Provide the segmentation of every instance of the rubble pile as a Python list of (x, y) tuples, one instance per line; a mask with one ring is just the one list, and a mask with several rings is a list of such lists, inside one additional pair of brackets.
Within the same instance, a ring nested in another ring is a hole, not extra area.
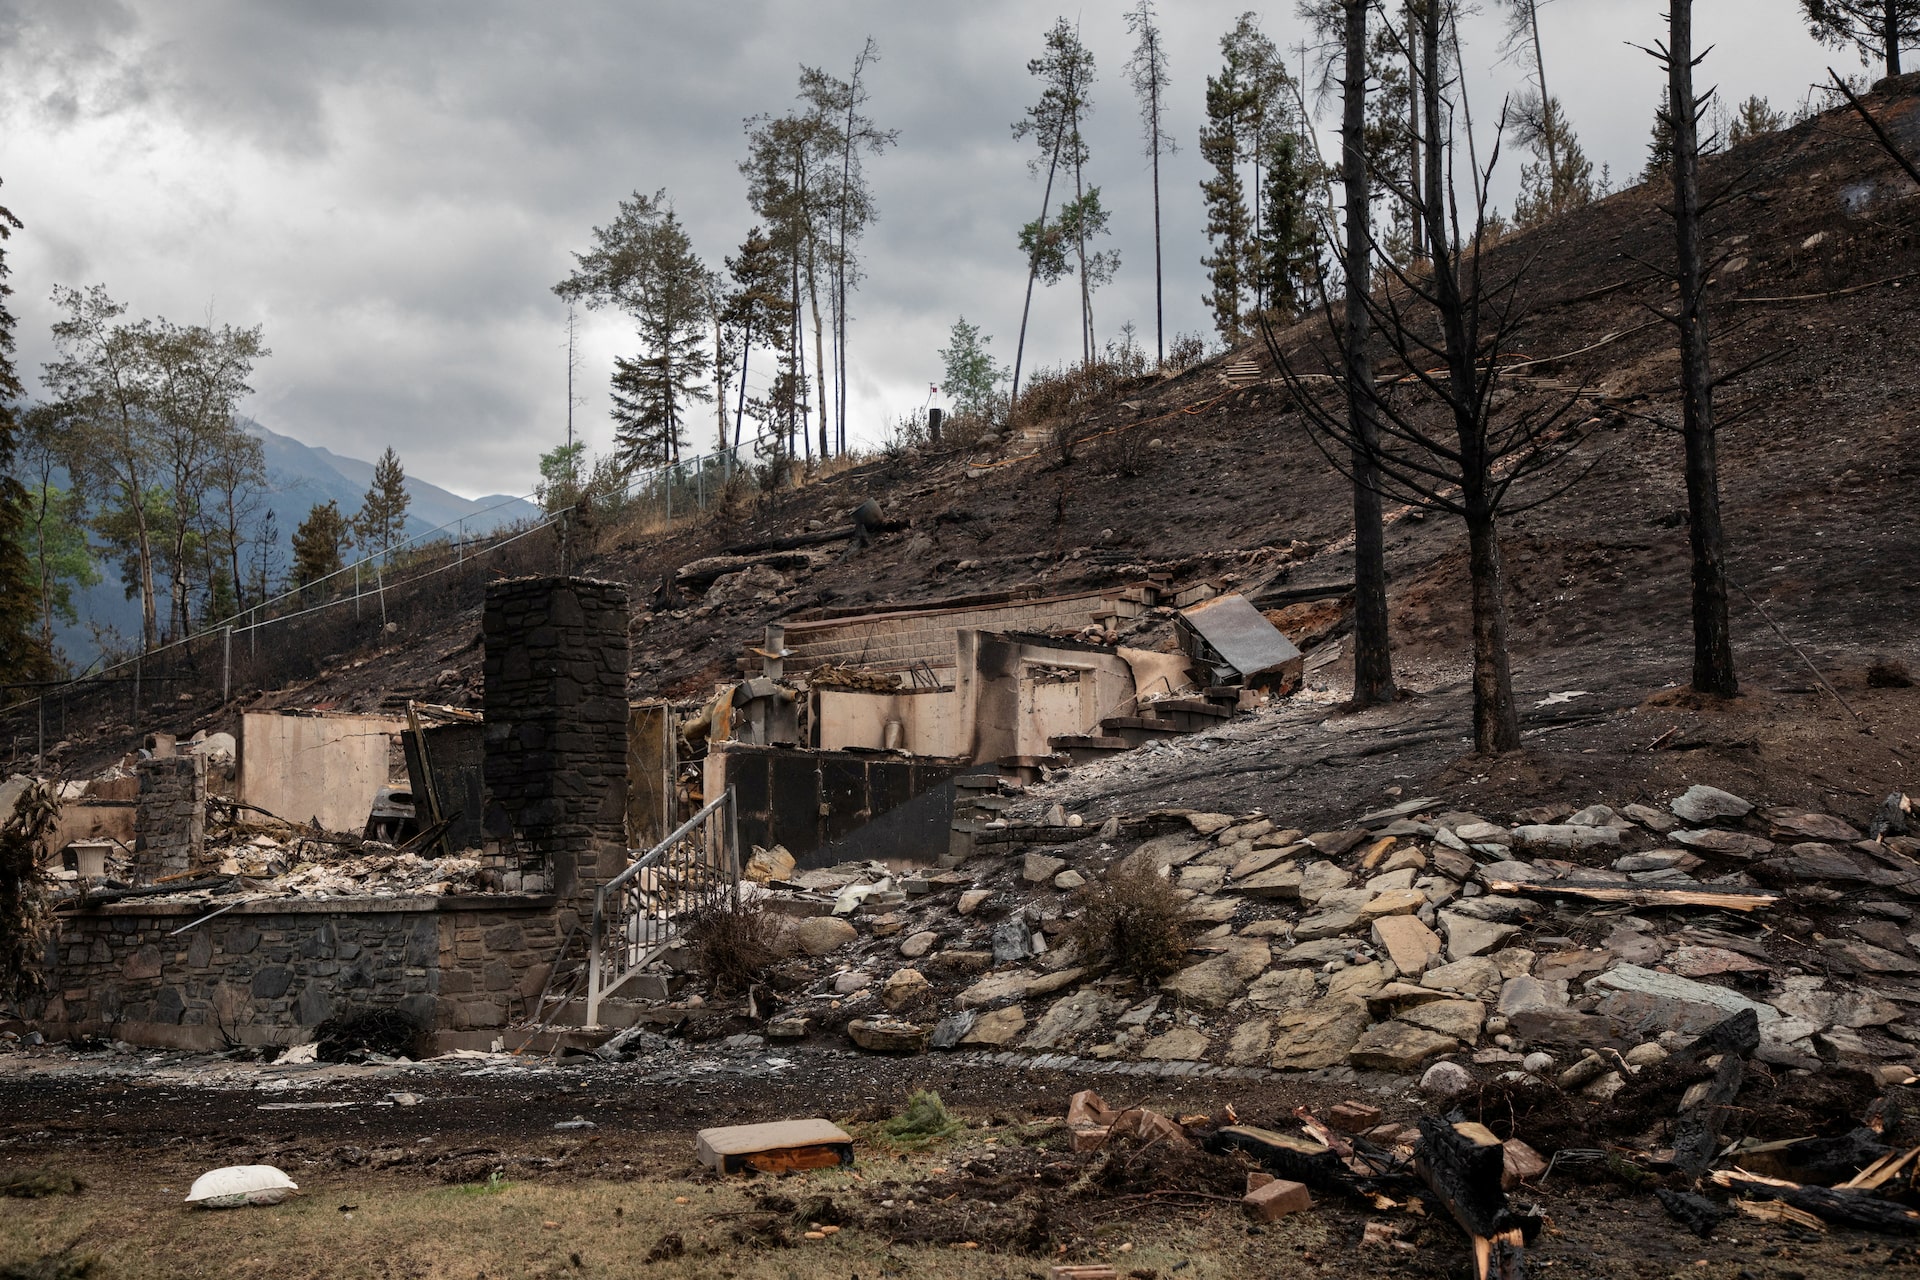
[[(1271, 817), (1161, 810), (1095, 827), (1013, 823), (1015, 841), (946, 869), (904, 873), (858, 864), (767, 879), (768, 907), (792, 914), (791, 937), (810, 962), (764, 1030), (777, 1038), (843, 1030), (858, 1046), (882, 1052), (992, 1048), (1184, 1073), (1367, 1070), (1460, 1083), (1487, 1078), (1554, 1080), (1600, 1100), (1732, 1014), (1751, 1011), (1759, 1029), (1753, 1057), (1775, 1070), (1808, 1073), (1839, 1065), (1904, 1079), (1920, 1056), (1920, 930), (1912, 922), (1920, 887), (1920, 844), (1896, 795), (1865, 832), (1835, 815), (1764, 805), (1698, 785), (1659, 806), (1553, 805), (1494, 820), (1418, 798), (1360, 817), (1341, 831), (1287, 830)], [(1069, 939), (1079, 888), (1122, 863), (1152, 863), (1186, 902), (1191, 936), (1185, 966), (1153, 985), (1096, 970)]]

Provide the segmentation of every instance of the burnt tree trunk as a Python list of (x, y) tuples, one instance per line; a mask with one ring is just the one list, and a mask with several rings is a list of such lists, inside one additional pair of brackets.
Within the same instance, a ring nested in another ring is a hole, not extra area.
[(1705, 311), (1705, 270), (1701, 245), (1698, 179), (1698, 119), (1692, 77), (1691, 0), (1671, 0), (1667, 67), (1669, 74), (1668, 108), (1673, 134), (1674, 215), (1680, 304), (1679, 327), (1686, 488), (1688, 493), (1694, 647), (1692, 687), (1696, 692), (1731, 697), (1738, 689), (1731, 648), (1724, 538), (1720, 511), (1708, 328)]
[(1900, 0), (1884, 0), (1884, 25), (1883, 29), (1886, 72), (1888, 77), (1895, 77), (1902, 74), (1900, 54)]
[(1443, 139), (1440, 132), (1440, 4), (1431, 0), (1423, 6), (1421, 34), (1424, 168), (1423, 217), (1447, 373), (1447, 403), (1458, 436), (1462, 510), (1468, 533), (1472, 612), (1475, 746), (1481, 754), (1516, 750), (1520, 744), (1518, 720), (1511, 684), (1504, 589), (1486, 414), (1488, 397), (1478, 394), (1482, 373), (1477, 364), (1477, 300), (1462, 294), (1459, 262), (1449, 233)]
[(1369, 319), (1367, 292), (1371, 284), (1370, 186), (1364, 140), (1365, 121), (1368, 0), (1345, 0), (1345, 51), (1342, 133), (1346, 223), (1346, 283), (1344, 355), (1347, 403), (1353, 447), (1351, 451), (1355, 539), (1354, 662), (1353, 705), (1361, 707), (1392, 701), (1395, 693), (1390, 653), (1381, 493), (1375, 458), (1380, 438), (1368, 353)]
[(1517, 749), (1521, 745), (1517, 709), (1512, 690), (1504, 580), (1496, 511), (1482, 500), (1470, 500), (1467, 518), (1471, 593), (1475, 746), (1480, 753), (1498, 753)]

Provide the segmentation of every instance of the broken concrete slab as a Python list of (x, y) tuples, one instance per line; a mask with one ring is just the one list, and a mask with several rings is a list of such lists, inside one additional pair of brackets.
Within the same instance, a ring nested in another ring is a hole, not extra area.
[(1763, 1026), (1782, 1017), (1778, 1009), (1726, 989), (1671, 974), (1664, 974), (1636, 965), (1624, 964), (1586, 981), (1586, 991), (1603, 996), (1598, 1011), (1641, 1033), (1669, 1030), (1696, 1035), (1741, 1010), (1752, 1009)]

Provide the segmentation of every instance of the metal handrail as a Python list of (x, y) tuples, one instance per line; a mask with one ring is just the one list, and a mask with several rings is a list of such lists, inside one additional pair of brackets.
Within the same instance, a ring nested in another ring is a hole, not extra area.
[[(730, 787), (614, 877), (596, 889), (589, 945), (587, 1025), (598, 1025), (599, 1007), (606, 993), (658, 954), (676, 935), (674, 917), (713, 905), (724, 895), (737, 908), (740, 866), (736, 802)], [(704, 825), (711, 827), (717, 814), (723, 825), (717, 833), (709, 831), (700, 859), (717, 854), (724, 861), (708, 868), (722, 891), (694, 895), (691, 907), (683, 890), (680, 909), (661, 908), (657, 916), (652, 909), (637, 915), (630, 909), (641, 891), (633, 884), (647, 869), (674, 865), (674, 854)], [(636, 938), (627, 938), (629, 918), (642, 921)], [(619, 938), (613, 937), (616, 916), (619, 922)]]

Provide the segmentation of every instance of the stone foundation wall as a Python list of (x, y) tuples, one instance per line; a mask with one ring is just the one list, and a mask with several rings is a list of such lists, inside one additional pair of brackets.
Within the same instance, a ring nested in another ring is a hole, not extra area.
[(142, 760), (137, 767), (139, 786), (135, 823), (135, 877), (141, 883), (187, 871), (204, 851), (207, 785), (205, 758), (197, 753)]
[(143, 1044), (198, 1048), (301, 1043), (329, 1016), (370, 1009), (394, 1009), (430, 1033), (500, 1027), (532, 1011), (571, 917), (547, 898), (334, 900), (324, 904), (246, 903), (176, 936), (173, 932), (205, 915), (209, 906), (130, 902), (60, 917), (60, 930), (49, 946), (49, 982), (53, 993), (40, 1021), (63, 1034), (103, 1034)]

